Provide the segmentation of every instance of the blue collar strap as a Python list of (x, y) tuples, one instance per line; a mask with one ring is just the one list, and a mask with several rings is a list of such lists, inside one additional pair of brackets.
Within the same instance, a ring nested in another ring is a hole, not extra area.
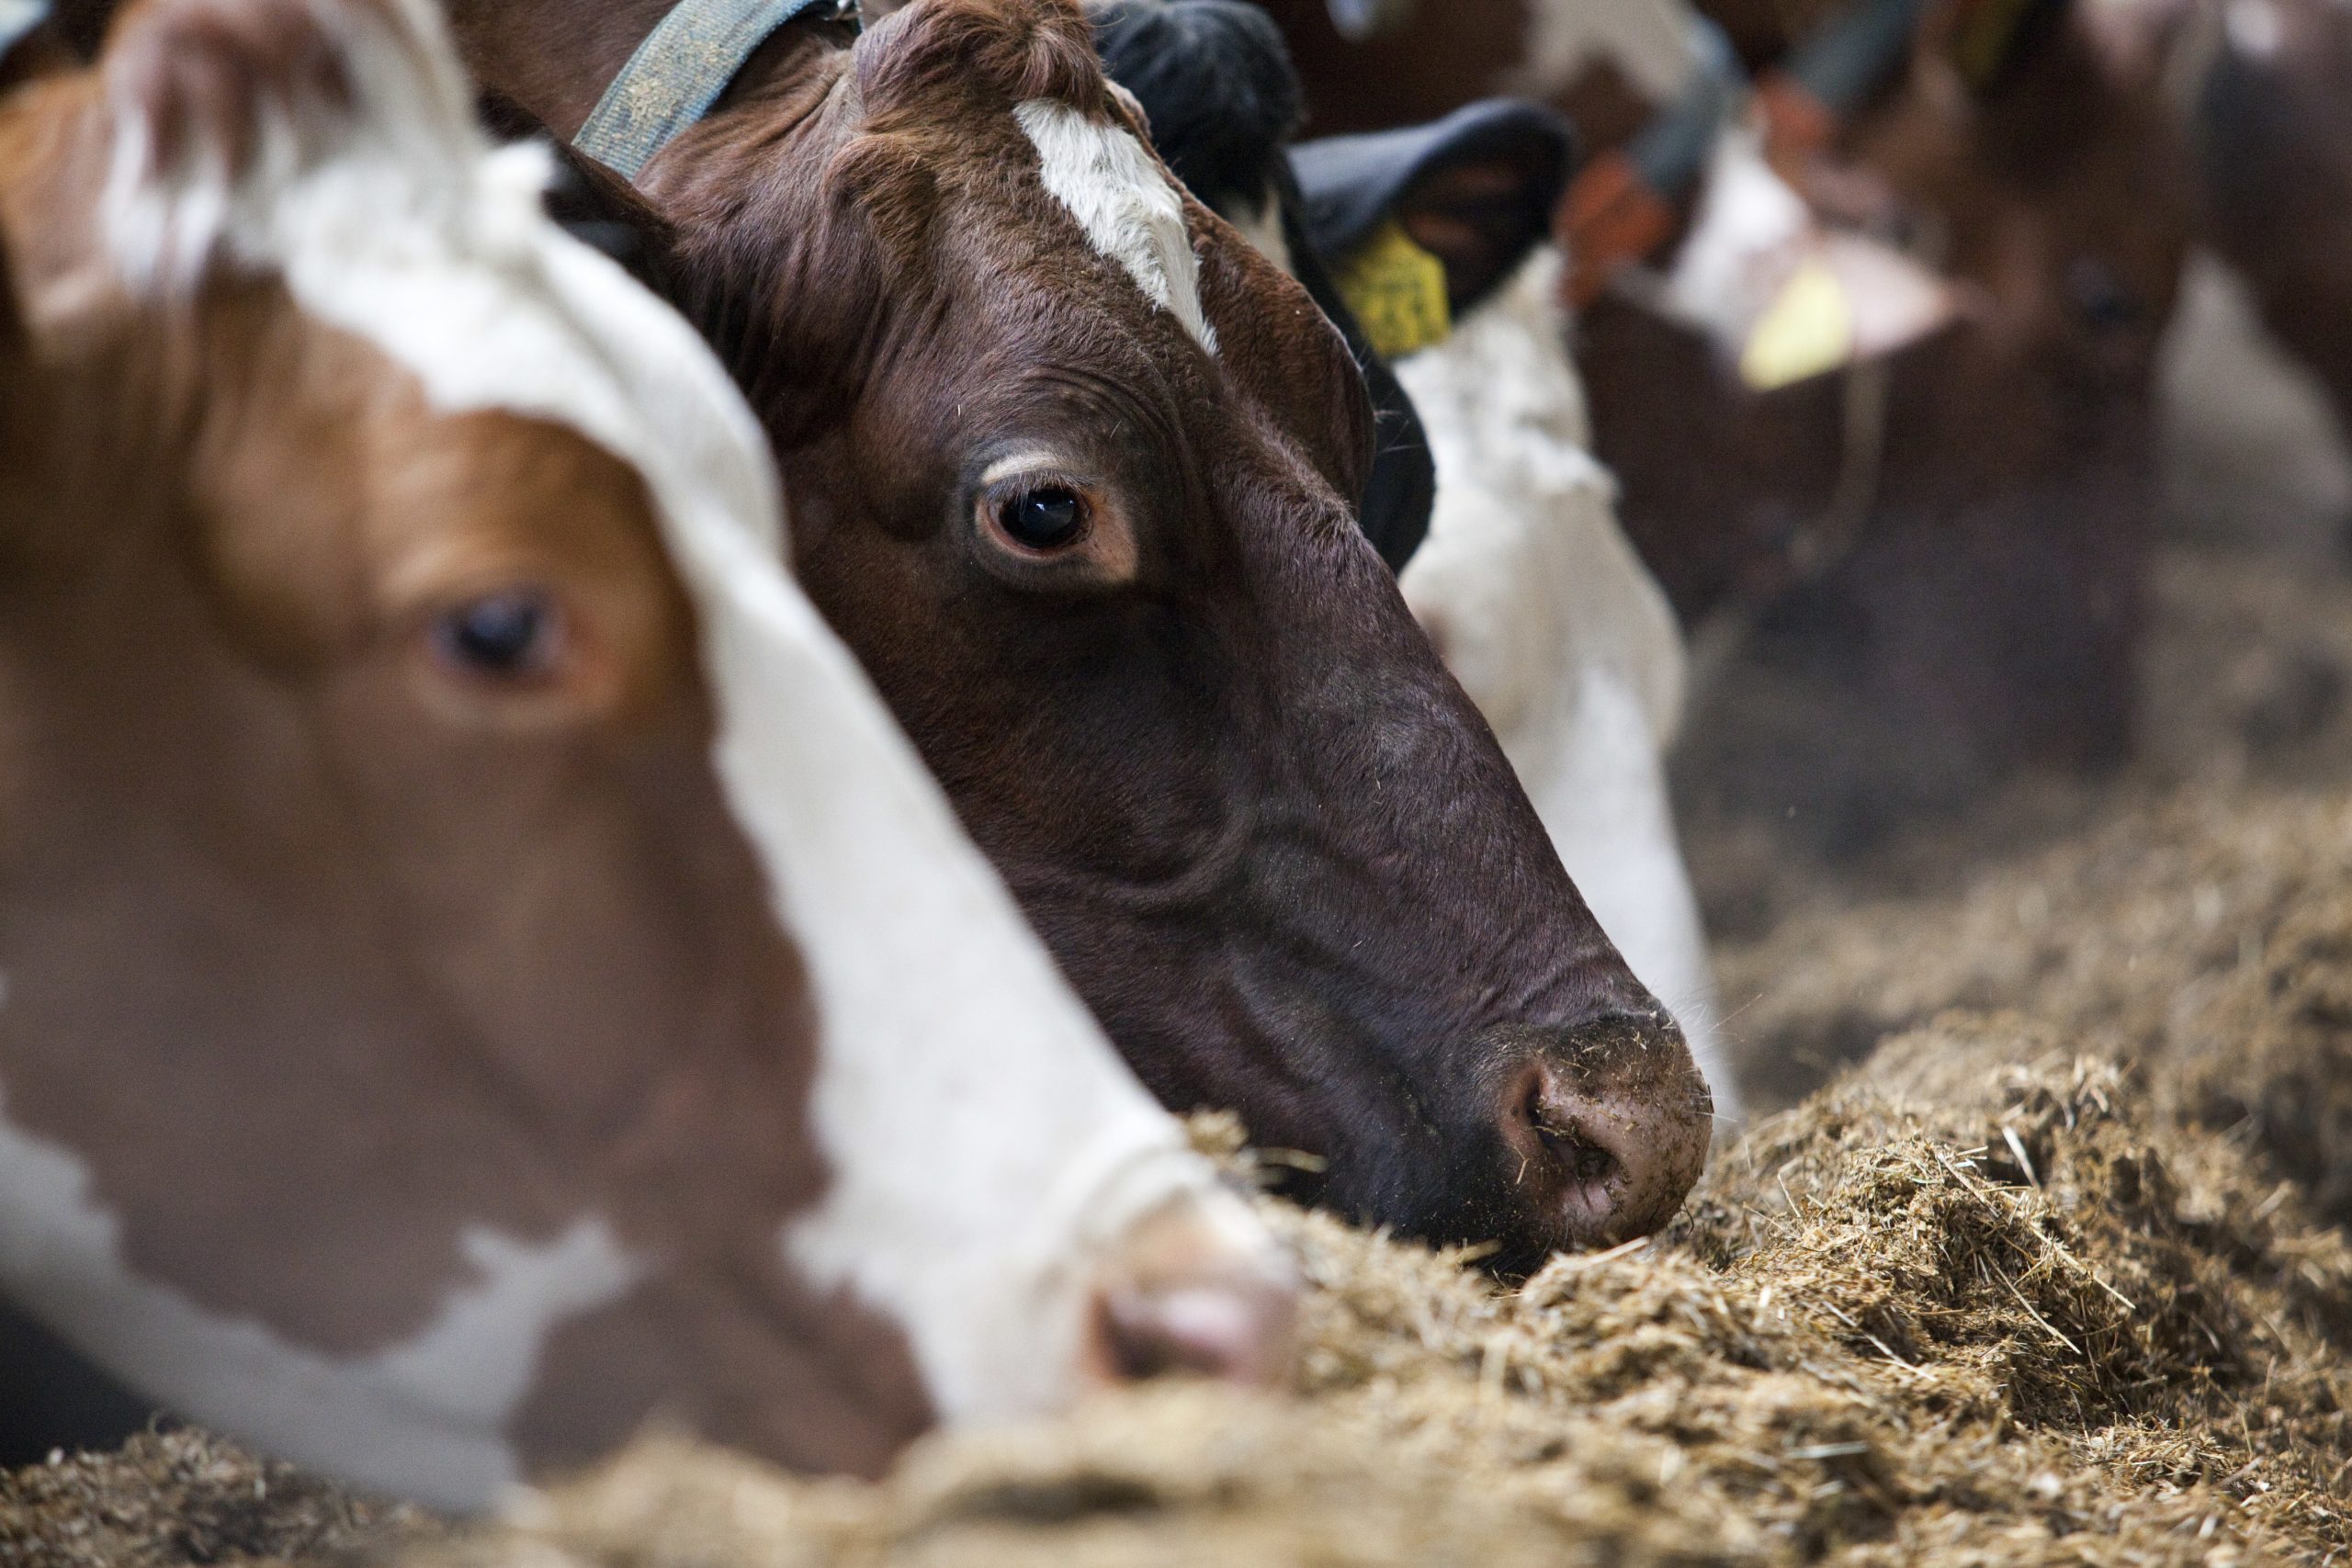
[(0, 0), (0, 62), (4, 62), (19, 44), (48, 19), (51, 9), (49, 0)]
[[(653, 29), (612, 83), (573, 141), (575, 147), (632, 180), (668, 141), (707, 115), (758, 48), (786, 25), (812, 12), (847, 20), (857, 17), (857, 0), (681, 0)], [(13, 6), (28, 0), (0, 0), (0, 17)]]

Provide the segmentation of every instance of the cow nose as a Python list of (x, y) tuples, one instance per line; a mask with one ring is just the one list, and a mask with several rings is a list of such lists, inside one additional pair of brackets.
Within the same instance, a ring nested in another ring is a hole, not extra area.
[(1532, 1233), (1556, 1247), (1581, 1248), (1605, 1246), (1652, 1234), (1671, 1220), (1701, 1173), (1713, 1134), (1713, 1100), (1674, 1021), (1661, 1010), (1612, 1014), (1581, 1026), (1536, 1052), (1507, 1077), (1498, 1111), (1508, 1153), (1519, 1168), (1507, 1174)]
[(1226, 1191), (1187, 1194), (1153, 1213), (1132, 1229), (1102, 1269), (1095, 1290), (1088, 1361), (1098, 1382), (1122, 1383), (1181, 1372), (1264, 1388), (1286, 1382), (1293, 1366), (1298, 1286), (1294, 1267), (1235, 1197)]

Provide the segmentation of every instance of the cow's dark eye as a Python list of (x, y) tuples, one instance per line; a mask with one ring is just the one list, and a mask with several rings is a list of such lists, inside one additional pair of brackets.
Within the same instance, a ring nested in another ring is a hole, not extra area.
[(488, 679), (515, 681), (545, 677), (553, 671), (561, 655), (564, 631), (561, 614), (551, 596), (537, 589), (519, 589), (492, 594), (467, 602), (443, 614), (432, 628), (436, 650), (448, 664), (467, 673)]
[(1062, 549), (1076, 542), (1084, 533), (1088, 518), (1087, 502), (1074, 491), (1059, 485), (1045, 485), (1009, 495), (997, 503), (998, 525), (1012, 540), (1029, 549), (1043, 552)]
[(2073, 263), (2067, 273), (2067, 287), (2075, 309), (2087, 325), (2100, 332), (2122, 331), (2140, 325), (2148, 312), (2141, 298), (2104, 263), (2084, 257)]

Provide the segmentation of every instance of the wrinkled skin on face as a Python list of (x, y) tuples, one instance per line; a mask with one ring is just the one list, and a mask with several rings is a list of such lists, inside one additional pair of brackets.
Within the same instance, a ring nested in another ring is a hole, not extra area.
[[(1143, 1078), (1172, 1107), (1238, 1107), (1259, 1140), (1322, 1156), (1329, 1170), (1302, 1190), (1350, 1212), (1431, 1235), (1501, 1237), (1520, 1260), (1659, 1224), (1695, 1176), (1709, 1134), (1705, 1092), (1670, 1021), (1625, 971), (1566, 878), (1491, 736), (1429, 648), (1340, 498), (1358, 493), (1367, 457), (1368, 411), (1344, 346), (1301, 290), (1195, 202), (1181, 206), (1213, 353), (1041, 187), (1040, 152), (1013, 109), (1047, 99), (1110, 134), (1141, 130), (1102, 77), (1074, 5), (922, 0), (855, 42), (808, 28), (775, 39), (721, 107), (649, 165), (641, 185), (675, 232), (691, 302), (769, 423), (794, 506), (796, 569), (858, 655), (1072, 978)], [(486, 78), (564, 130), (601, 87), (532, 93), (518, 40), (553, 38), (549, 25), (460, 10), (459, 27)], [(1084, 520), (1073, 539), (1032, 548), (1012, 532), (1029, 504)]]

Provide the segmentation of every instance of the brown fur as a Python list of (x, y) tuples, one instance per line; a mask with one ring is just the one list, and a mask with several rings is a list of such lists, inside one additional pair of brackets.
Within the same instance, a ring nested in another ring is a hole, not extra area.
[(1095, 60), (1090, 29), (1072, 6), (1004, 5), (1003, 0), (936, 0), (876, 24), (877, 41), (857, 51), (854, 78), (874, 128), (887, 130), (894, 125), (936, 123), (942, 98), (971, 96), (1001, 111), (1021, 101), (1043, 97), (1061, 100), (1081, 108), (1099, 109), (1105, 99), (1104, 84)]

